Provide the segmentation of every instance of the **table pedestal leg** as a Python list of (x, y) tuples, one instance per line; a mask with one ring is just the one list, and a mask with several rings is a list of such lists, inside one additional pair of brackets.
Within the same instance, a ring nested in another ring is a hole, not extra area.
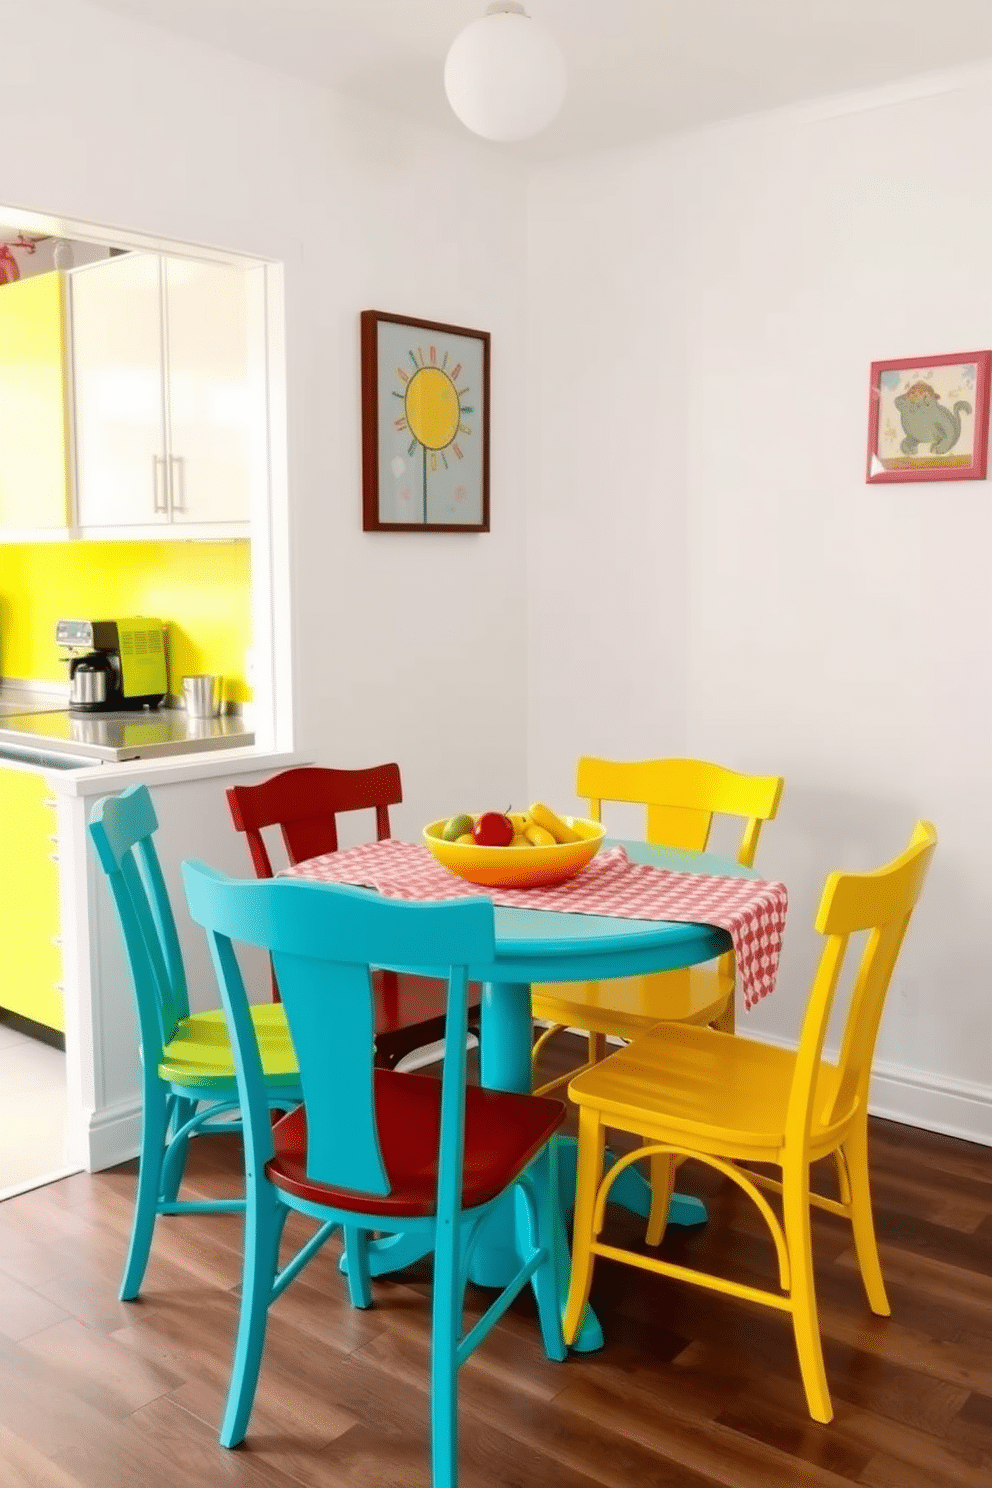
[[(484, 984), (482, 1000), (482, 1035), (480, 1043), (480, 1082), (484, 1087), (527, 1093), (532, 1089), (531, 1060), (532, 1032), (531, 996), (529, 983), (498, 985)], [(515, 1213), (512, 1193), (501, 1201), (484, 1224), (470, 1258), (469, 1279), (485, 1287), (505, 1287), (520, 1266), (515, 1240)], [(557, 1254), (562, 1305), (567, 1294), (570, 1263), (564, 1206), (558, 1205)], [(586, 1310), (580, 1332), (573, 1346), (578, 1351), (592, 1351), (603, 1347), (602, 1330), (591, 1307)], [(568, 1147), (567, 1141), (557, 1137), (560, 1152)], [(572, 1181), (570, 1192), (574, 1195), (574, 1157), (571, 1161)]]
[[(616, 1203), (645, 1218), (649, 1216), (651, 1201), (650, 1183), (637, 1167), (630, 1166), (616, 1179), (609, 1196), (609, 1203)], [(563, 1212), (568, 1214), (574, 1206), (577, 1154), (577, 1142), (575, 1138), (564, 1136), (559, 1139), (559, 1188)], [(667, 1223), (685, 1226), (693, 1226), (707, 1222), (708, 1214), (702, 1201), (691, 1195), (672, 1193)], [(617, 1161), (617, 1155), (606, 1149), (605, 1164), (607, 1168)]]
[[(372, 1277), (391, 1274), (413, 1265), (434, 1249), (431, 1238), (425, 1239), (422, 1232), (405, 1232), (381, 1237), (367, 1242), (369, 1272)], [(338, 1267), (344, 1276), (348, 1274), (347, 1253), (343, 1253)]]

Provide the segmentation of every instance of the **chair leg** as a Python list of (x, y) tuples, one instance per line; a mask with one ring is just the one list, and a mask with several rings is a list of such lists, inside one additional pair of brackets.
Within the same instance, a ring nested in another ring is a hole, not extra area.
[(711, 1025), (716, 1030), (733, 1035), (736, 1031), (736, 1006), (735, 997), (731, 995), (724, 1009)]
[(602, 1062), (607, 1056), (607, 1043), (605, 1034), (589, 1032), (587, 1036), (588, 1058), (590, 1064)]
[(439, 1224), (436, 1237), (433, 1294), (431, 1350), (431, 1400), (432, 1488), (458, 1488), (458, 1380), (457, 1346), (460, 1338), (464, 1284), (461, 1275), (459, 1233), (455, 1225)]
[(783, 1172), (783, 1219), (792, 1277), (791, 1302), (794, 1331), (802, 1378), (811, 1418), (827, 1424), (833, 1415), (825, 1371), (815, 1292), (809, 1198), (809, 1165), (800, 1170)]
[(563, 1320), (563, 1332), (566, 1344), (572, 1344), (578, 1335), (590, 1294), (594, 1262), (591, 1246), (594, 1238), (593, 1223), (596, 1194), (603, 1172), (605, 1132), (596, 1109), (582, 1106), (579, 1115), (579, 1136), (571, 1271), (568, 1295)]
[(862, 1121), (857, 1125), (843, 1148), (851, 1187), (851, 1216), (856, 1252), (864, 1286), (871, 1309), (876, 1315), (889, 1316), (891, 1312), (883, 1280), (874, 1227), (870, 1189), (867, 1134), (866, 1122)]
[(219, 1437), (222, 1446), (230, 1448), (239, 1444), (245, 1436), (255, 1396), (263, 1352), (268, 1312), (278, 1265), (279, 1246), (288, 1211), (277, 1199), (271, 1186), (263, 1178), (255, 1194), (249, 1194), (246, 1206), (241, 1303), (230, 1385)]
[(547, 1251), (547, 1257), (531, 1279), (545, 1351), (550, 1359), (561, 1362), (568, 1356), (561, 1330), (562, 1299), (559, 1290), (559, 1248), (565, 1240), (564, 1227), (559, 1206), (557, 1162), (558, 1138), (552, 1137), (548, 1146), (531, 1167), (531, 1171), (536, 1198), (537, 1231), (533, 1238), (535, 1246)]
[(654, 1153), (649, 1159), (651, 1188), (651, 1204), (646, 1233), (646, 1243), (653, 1246), (660, 1245), (667, 1223), (671, 1199), (674, 1187), (676, 1163), (671, 1155)]
[[(189, 1140), (188, 1136), (177, 1143), (173, 1142), (165, 1156), (162, 1167), (161, 1199), (165, 1202), (171, 1203), (176, 1201), (184, 1173), (188, 1154)], [(178, 1095), (174, 1100), (171, 1127), (173, 1133), (179, 1130), (196, 1114), (197, 1102)]]
[(352, 1306), (361, 1309), (369, 1309), (372, 1305), (371, 1281), (368, 1252), (368, 1233), (353, 1226), (344, 1226), (344, 1243), (347, 1260), (347, 1274), (349, 1297)]
[(160, 1184), (168, 1117), (166, 1088), (156, 1076), (144, 1081), (141, 1146), (130, 1243), (119, 1294), (121, 1301), (133, 1300), (139, 1293), (147, 1266), (158, 1209)]

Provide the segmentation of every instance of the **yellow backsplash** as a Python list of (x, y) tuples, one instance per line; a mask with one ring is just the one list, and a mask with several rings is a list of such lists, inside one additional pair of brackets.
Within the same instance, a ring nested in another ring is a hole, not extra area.
[(89, 542), (0, 545), (0, 676), (23, 679), (67, 681), (68, 672), (54, 639), (56, 622), (59, 618), (100, 619), (143, 615), (160, 619), (165, 627), (170, 694), (182, 694), (181, 676), (211, 671), (224, 677), (224, 699), (237, 702), (251, 698), (246, 679), (246, 652), (252, 644), (249, 540), (225, 542)]

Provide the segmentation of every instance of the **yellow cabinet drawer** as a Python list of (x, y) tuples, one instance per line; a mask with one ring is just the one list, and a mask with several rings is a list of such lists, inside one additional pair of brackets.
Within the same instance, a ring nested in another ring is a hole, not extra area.
[(50, 789), (40, 776), (0, 769), (0, 946), (0, 1007), (57, 1030), (64, 1031), (61, 952), (57, 942), (60, 924), (59, 886), (54, 814), (49, 803)]

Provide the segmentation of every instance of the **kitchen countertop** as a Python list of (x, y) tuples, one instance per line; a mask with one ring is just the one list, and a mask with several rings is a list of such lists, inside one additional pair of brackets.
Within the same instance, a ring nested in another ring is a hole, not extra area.
[(44, 755), (48, 768), (70, 769), (101, 762), (116, 763), (130, 760), (153, 759), (228, 748), (242, 748), (254, 744), (254, 729), (239, 712), (206, 719), (190, 718), (183, 709), (166, 707), (136, 711), (80, 713), (70, 711), (65, 693), (17, 684), (0, 684), (0, 764), (7, 747), (12, 753), (6, 757), (30, 763), (18, 751)]

